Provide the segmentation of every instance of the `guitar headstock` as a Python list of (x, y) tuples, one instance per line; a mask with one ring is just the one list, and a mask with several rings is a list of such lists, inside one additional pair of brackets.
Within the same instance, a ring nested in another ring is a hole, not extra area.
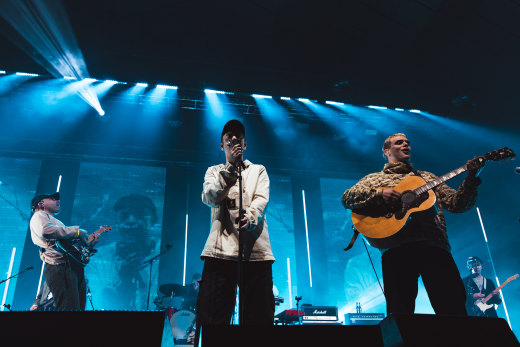
[(483, 157), (484, 159), (493, 161), (497, 161), (509, 158), (513, 158), (517, 155), (512, 150), (507, 147), (506, 147), (490, 152), (486, 153)]

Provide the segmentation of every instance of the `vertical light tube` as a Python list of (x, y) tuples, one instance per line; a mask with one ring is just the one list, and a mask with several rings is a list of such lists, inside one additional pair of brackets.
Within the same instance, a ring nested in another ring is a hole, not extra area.
[(289, 308), (292, 308), (292, 284), (290, 266), (290, 258), (287, 258), (287, 268), (288, 280), (289, 298)]
[[(0, 310), (3, 311), (4, 311), (5, 305), (4, 307), (6, 300), (8, 291), (10, 280), (11, 279), (9, 279), (5, 282), (5, 286), (2, 301)], [(16, 248), (13, 248), (10, 262), (7, 274), (7, 278), (9, 278), (11, 276), (12, 269), (16, 252)]]
[(307, 251), (308, 255), (308, 264), (309, 270), (310, 284), (311, 289), (312, 287), (312, 276), (311, 267), (310, 248), (309, 242), (308, 227), (306, 209), (306, 204), (305, 193), (303, 189), (302, 191), (303, 206), (304, 214), (304, 218), (306, 234)]
[(42, 264), (40, 276), (38, 285), (36, 295), (37, 296), (40, 290), (42, 282), (44, 270), (45, 264), (46, 263), (42, 261)]
[[(500, 284), (492, 258), (489, 246), (488, 241), (485, 230), (480, 211), (478, 207), (476, 207), (476, 208), (480, 222), (488, 252), (489, 257), (495, 277), (497, 285), (497, 287), (501, 285)], [(512, 328), (510, 321), (504, 296), (502, 292), (500, 290), (500, 294), (502, 298), (502, 302), (506, 316), (510, 328)]]
[(183, 278), (183, 286), (185, 286), (186, 280), (186, 271), (187, 253), (187, 247), (188, 229), (188, 214), (186, 214), (185, 229), (185, 238), (184, 255), (184, 259)]
[(57, 186), (57, 188), (56, 192), (59, 192), (60, 190), (61, 182), (62, 178), (62, 174), (61, 176), (60, 174)]

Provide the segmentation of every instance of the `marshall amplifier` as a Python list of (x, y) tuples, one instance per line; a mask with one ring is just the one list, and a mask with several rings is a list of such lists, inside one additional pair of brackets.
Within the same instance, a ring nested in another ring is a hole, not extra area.
[(349, 323), (346, 324), (353, 325), (376, 325), (380, 323), (385, 317), (386, 316), (382, 313), (347, 313), (349, 314), (345, 314), (345, 321)]
[(334, 323), (338, 322), (338, 308), (330, 306), (303, 306), (302, 308), (304, 312), (302, 319), (302, 323)]

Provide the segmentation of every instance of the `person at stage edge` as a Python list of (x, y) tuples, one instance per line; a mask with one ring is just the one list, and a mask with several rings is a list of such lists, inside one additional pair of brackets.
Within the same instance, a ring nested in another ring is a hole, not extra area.
[[(458, 270), (450, 252), (451, 248), (448, 239), (443, 209), (458, 213), (466, 211), (475, 204), (477, 196), (477, 188), (482, 180), (477, 176), (484, 163), (483, 158), (475, 157), (467, 163), (469, 172), (457, 191), (442, 183), (433, 190), (436, 196), (436, 204), (428, 210), (413, 213), (403, 228), (399, 232), (385, 239), (388, 248), (382, 249), (382, 267), (387, 313), (413, 314), (418, 290), (418, 277), (421, 276), (431, 304), (436, 314), (457, 315), (466, 315), (465, 301), (466, 297), (465, 289)], [(365, 176), (356, 184), (344, 192), (342, 199), (344, 207), (360, 214), (374, 216), (383, 216), (400, 204), (400, 193), (392, 189), (407, 176), (418, 175), (428, 182), (437, 178), (434, 174), (424, 171), (415, 171), (409, 161), (411, 153), (411, 145), (405, 134), (398, 133), (386, 138), (382, 149), (384, 158), (388, 161), (382, 171)]]
[[(482, 269), (482, 263), (481, 259), (475, 256), (473, 256), (468, 258), (467, 263), (467, 267), (471, 274), (463, 279), (466, 290), (467, 297), (466, 302), (466, 308), (469, 316), (473, 316), (498, 317), (495, 309), (495, 305), (501, 304), (502, 300), (492, 280), (483, 277), (481, 273)], [(492, 306), (484, 311), (482, 311), (476, 304), (477, 301), (485, 298), (491, 293), (494, 295), (485, 303)]]
[[(59, 220), (54, 217), (60, 210), (60, 197), (58, 192), (53, 194), (48, 194), (36, 195), (31, 202), (31, 207), (34, 213), (30, 221), (30, 225), (31, 237), (34, 244), (40, 248), (40, 257), (45, 264), (44, 275), (55, 302), (56, 310), (84, 310), (86, 302), (86, 285), (83, 266), (68, 257), (56, 248), (56, 241), (62, 239), (81, 238), (86, 241), (88, 239), (88, 235), (86, 231), (79, 228), (79, 226), (66, 226)], [(100, 236), (94, 233), (94, 238), (91, 244), (97, 243)]]
[(46, 281), (43, 281), (40, 289), (34, 302), (30, 308), (30, 311), (55, 311), (55, 306), (54, 299), (49, 287)]
[[(202, 196), (203, 203), (211, 207), (211, 229), (201, 256), (204, 262), (197, 303), (197, 325), (229, 325), (235, 306), (235, 291), (237, 282), (238, 237), (240, 231), (244, 243), (243, 266), (245, 296), (244, 301), (244, 317), (239, 318), (244, 325), (273, 325), (275, 307), (273, 294), (272, 265), (275, 259), (272, 252), (266, 220), (266, 210), (269, 199), (269, 178), (264, 166), (251, 163), (248, 159), (243, 161), (243, 152), (246, 148), (245, 129), (242, 123), (237, 120), (231, 120), (225, 124), (221, 136), (221, 150), (225, 152), (226, 163), (209, 167), (205, 175)], [(240, 167), (242, 171), (242, 187), (244, 218), (239, 222), (239, 185), (237, 171)]]

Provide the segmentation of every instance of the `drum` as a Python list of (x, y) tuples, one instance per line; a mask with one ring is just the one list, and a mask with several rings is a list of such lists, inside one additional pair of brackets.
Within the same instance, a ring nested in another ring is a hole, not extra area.
[(185, 343), (189, 339), (189, 335), (195, 331), (196, 315), (195, 313), (189, 310), (181, 310), (177, 311), (173, 309), (167, 310), (174, 340), (178, 343), (182, 339)]
[(172, 308), (179, 310), (182, 308), (184, 308), (183, 305), (184, 300), (183, 297), (177, 296), (172, 297), (168, 296), (165, 296), (161, 298), (158, 297), (154, 302), (158, 310), (166, 310)]

